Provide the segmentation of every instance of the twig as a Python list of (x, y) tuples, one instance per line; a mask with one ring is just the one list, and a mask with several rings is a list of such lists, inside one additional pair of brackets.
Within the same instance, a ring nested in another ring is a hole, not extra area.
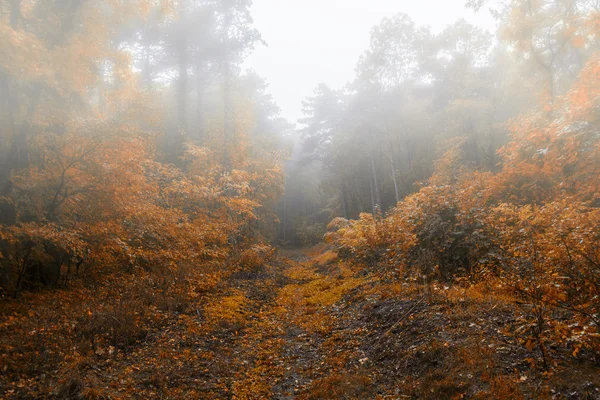
[(416, 303), (395, 323), (384, 333), (384, 336), (388, 336), (394, 328), (395, 328), (402, 322), (410, 315), (411, 315), (414, 309), (422, 303), (423, 303), (424, 299), (421, 299)]

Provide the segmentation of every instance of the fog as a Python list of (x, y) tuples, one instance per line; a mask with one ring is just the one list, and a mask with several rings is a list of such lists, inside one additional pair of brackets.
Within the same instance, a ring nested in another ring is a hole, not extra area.
[(352, 80), (358, 58), (368, 46), (370, 30), (383, 18), (402, 12), (408, 14), (419, 24), (430, 26), (433, 32), (439, 32), (446, 26), (461, 18), (490, 31), (495, 29), (496, 22), (485, 7), (477, 12), (466, 8), (464, 0), (435, 1), (353, 0), (344, 1), (332, 0), (321, 1), (311, 0), (303, 2), (268, 0), (256, 0), (251, 8), (255, 25), (266, 41), (267, 46), (258, 46), (243, 65), (266, 77), (269, 83), (269, 90), (282, 110), (282, 116), (293, 122), (301, 117), (301, 101), (312, 94), (312, 89), (319, 83), (325, 83), (334, 88), (340, 88)]
[[(594, 17), (598, 2), (580, 0), (535, 2), (470, 0), (403, 2), (388, 0), (365, 1), (185, 0), (143, 0), (122, 3), (19, 0), (2, 2), (1, 86), (2, 152), (0, 187), (5, 203), (1, 219), (10, 224), (21, 222), (69, 224), (94, 211), (88, 207), (123, 182), (143, 182), (163, 194), (159, 183), (174, 180), (149, 174), (148, 166), (208, 188), (223, 187), (234, 184), (233, 198), (247, 196), (246, 187), (254, 187), (254, 197), (247, 198), (249, 215), (264, 213), (255, 228), (266, 241), (320, 241), (328, 221), (336, 217), (355, 219), (363, 213), (387, 212), (428, 182), (452, 183), (466, 171), (495, 174), (511, 172), (523, 155), (512, 152), (526, 142), (539, 157), (551, 154), (549, 147), (530, 138), (516, 139), (520, 119), (546, 112), (548, 127), (560, 123), (564, 99), (581, 85), (579, 75), (594, 58), (597, 47)], [(133, 160), (146, 166), (136, 171), (117, 160)], [(539, 201), (538, 194), (518, 194), (528, 202)], [(167, 207), (160, 199), (151, 196), (143, 201)], [(119, 169), (123, 177), (105, 171)], [(228, 184), (222, 176), (235, 176)], [(106, 186), (99, 190), (100, 176)]]
[(600, 383), (600, 0), (0, 0), (0, 399), (453, 399), (598, 398)]

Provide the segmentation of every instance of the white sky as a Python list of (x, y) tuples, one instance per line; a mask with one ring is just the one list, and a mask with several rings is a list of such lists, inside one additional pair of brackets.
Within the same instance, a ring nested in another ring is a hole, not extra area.
[(294, 123), (301, 115), (301, 101), (312, 94), (318, 83), (323, 82), (334, 88), (340, 88), (354, 78), (354, 69), (359, 56), (368, 48), (370, 30), (385, 17), (401, 12), (408, 14), (417, 24), (430, 26), (434, 32), (438, 32), (461, 17), (483, 27), (494, 26), (490, 14), (482, 11), (477, 14), (464, 8), (465, 0), (254, 0), (252, 11), (255, 26), (261, 33), (268, 46), (259, 46), (247, 60), (244, 66), (255, 70), (269, 82), (269, 90), (282, 111), (281, 115)]

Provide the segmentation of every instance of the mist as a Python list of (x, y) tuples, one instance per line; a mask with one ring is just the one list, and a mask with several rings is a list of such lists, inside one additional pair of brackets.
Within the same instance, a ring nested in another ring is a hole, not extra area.
[(180, 399), (597, 398), (600, 322), (600, 4), (599, 0), (305, 1), (246, 0), (0, 0), (0, 397), (67, 399), (151, 398)]
[(462, 18), (474, 25), (492, 32), (496, 31), (496, 22), (485, 7), (478, 12), (465, 8), (462, 0), (442, 2), (435, 1), (405, 2), (382, 0), (367, 2), (359, 0), (341, 2), (335, 1), (282, 2), (271, 0), (254, 1), (251, 10), (255, 25), (266, 41), (266, 46), (258, 46), (248, 57), (244, 63), (245, 68), (256, 70), (268, 80), (269, 88), (281, 110), (282, 116), (291, 121), (301, 118), (301, 102), (312, 94), (312, 90), (321, 82), (337, 90), (353, 80), (356, 64), (360, 56), (369, 47), (369, 36), (371, 29), (386, 17), (401, 13), (408, 14), (417, 24), (428, 26), (437, 34), (448, 25)]

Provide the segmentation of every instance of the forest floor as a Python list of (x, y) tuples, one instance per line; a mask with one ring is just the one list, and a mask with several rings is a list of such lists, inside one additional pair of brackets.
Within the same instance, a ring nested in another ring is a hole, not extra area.
[(530, 398), (600, 398), (600, 377), (597, 364), (559, 348), (552, 349), (554, 367), (549, 372), (542, 369), (536, 351), (517, 341), (506, 329), (518, 316), (519, 310), (506, 301), (450, 289), (422, 290), (385, 282), (366, 274), (357, 273), (336, 260), (334, 254), (321, 246), (310, 251), (279, 251), (276, 257), (257, 271), (236, 273), (220, 283), (217, 288), (182, 307), (175, 307), (140, 340), (123, 350), (97, 346), (92, 355), (73, 362), (61, 361), (56, 370), (16, 380), (17, 372), (7, 365), (0, 366), (7, 373), (0, 383), (0, 398), (31, 398), (44, 396), (61, 398), (289, 399)]

